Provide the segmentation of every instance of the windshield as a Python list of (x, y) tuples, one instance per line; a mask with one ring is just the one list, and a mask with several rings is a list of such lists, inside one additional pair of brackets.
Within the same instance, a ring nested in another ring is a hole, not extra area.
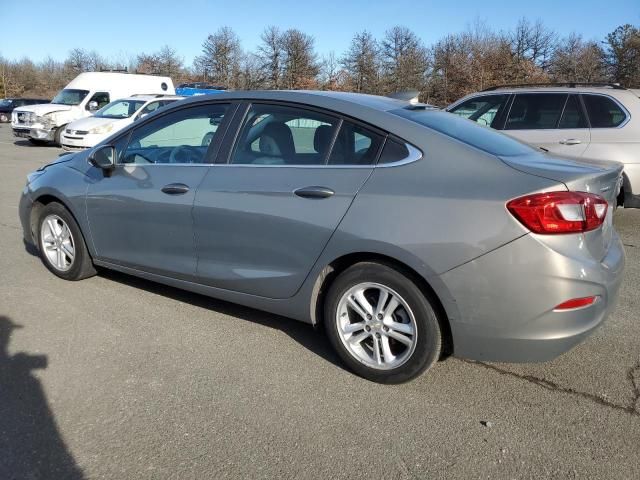
[(68, 105), (79, 105), (88, 94), (90, 92), (86, 90), (72, 89), (63, 89), (54, 97), (51, 103), (55, 104)]
[(146, 100), (118, 100), (108, 104), (93, 115), (96, 117), (103, 118), (122, 119), (131, 117), (133, 114), (145, 104)]
[(483, 126), (454, 114), (440, 111), (418, 110), (411, 110), (403, 108), (389, 112), (415, 122), (467, 144), (496, 156), (512, 156), (532, 153), (533, 148), (527, 145), (487, 127)]
[(10, 99), (0, 99), (0, 107), (8, 107), (12, 105), (13, 101)]

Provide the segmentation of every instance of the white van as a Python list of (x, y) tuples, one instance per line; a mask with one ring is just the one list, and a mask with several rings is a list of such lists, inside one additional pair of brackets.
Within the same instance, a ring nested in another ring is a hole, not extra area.
[(39, 144), (52, 141), (59, 144), (61, 135), (66, 125), (75, 120), (89, 116), (112, 101), (118, 99), (128, 97), (135, 94), (159, 94), (174, 95), (175, 91), (172, 80), (168, 77), (110, 72), (86, 72), (79, 75), (57, 94), (49, 104), (34, 105), (17, 108), (12, 113), (12, 125), (14, 136), (27, 138), (33, 143)]

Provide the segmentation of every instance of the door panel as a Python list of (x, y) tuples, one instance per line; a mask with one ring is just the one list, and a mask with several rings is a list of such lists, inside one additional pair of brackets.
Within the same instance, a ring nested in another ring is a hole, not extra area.
[[(100, 259), (156, 273), (173, 275), (189, 279), (193, 279), (196, 268), (191, 211), (197, 187), (210, 167), (206, 165), (133, 165), (117, 166), (110, 177), (104, 177), (89, 186), (87, 197), (87, 210), (93, 242)], [(189, 186), (187, 193), (177, 194), (165, 193), (161, 190), (168, 185), (178, 183)]]
[[(295, 294), (349, 207), (356, 193), (371, 173), (372, 168), (286, 167), (265, 167), (220, 165), (213, 166), (197, 192), (194, 208), (194, 220), (200, 282), (217, 287), (273, 298), (286, 298)], [(331, 195), (314, 198), (297, 196), (294, 191), (310, 186), (323, 187), (335, 192)]]
[(196, 258), (192, 212), (196, 191), (209, 169), (211, 160), (220, 143), (218, 132), (227, 129), (229, 104), (204, 104), (176, 110), (142, 123), (132, 132), (128, 141), (125, 136), (115, 142), (118, 164), (109, 175), (96, 175), (97, 180), (89, 185), (87, 193), (87, 214), (93, 241), (99, 259), (155, 273), (193, 280), (196, 273)]

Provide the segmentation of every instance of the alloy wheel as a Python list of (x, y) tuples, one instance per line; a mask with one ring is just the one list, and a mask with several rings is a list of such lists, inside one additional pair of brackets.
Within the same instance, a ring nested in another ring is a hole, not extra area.
[(53, 214), (45, 217), (41, 225), (41, 244), (47, 261), (57, 270), (64, 272), (68, 271), (73, 265), (75, 258), (75, 244), (72, 233), (64, 220), (58, 216)]

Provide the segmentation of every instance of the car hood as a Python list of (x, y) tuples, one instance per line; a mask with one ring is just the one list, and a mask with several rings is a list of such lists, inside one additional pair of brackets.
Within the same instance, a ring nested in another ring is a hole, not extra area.
[(120, 119), (104, 118), (91, 116), (71, 122), (67, 127), (67, 129), (76, 130), (80, 130), (84, 131), (101, 126), (111, 124), (116, 124)]
[(37, 105), (33, 105), (20, 107), (15, 109), (14, 111), (19, 112), (33, 112), (38, 116), (42, 116), (49, 113), (64, 111), (68, 111), (75, 107), (71, 106), (58, 104), (39, 104)]

